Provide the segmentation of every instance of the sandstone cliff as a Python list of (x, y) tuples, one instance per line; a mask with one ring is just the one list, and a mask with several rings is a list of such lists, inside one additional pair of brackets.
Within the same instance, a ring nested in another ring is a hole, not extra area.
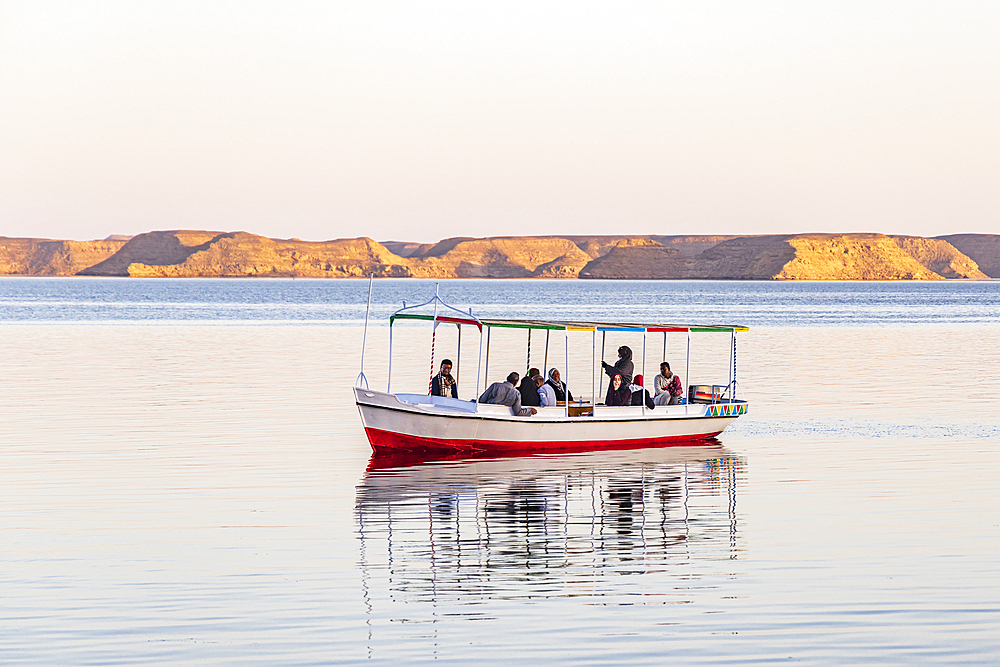
[(898, 280), (985, 277), (973, 261), (951, 246), (938, 240), (913, 237), (891, 237), (880, 234), (805, 234), (738, 237), (718, 241), (694, 257), (686, 257), (676, 250), (652, 241), (640, 243), (621, 243), (602, 256), (589, 263), (580, 273), (581, 278), (679, 279), (820, 280)]
[(571, 235), (563, 237), (571, 241), (592, 258), (596, 259), (607, 254), (624, 242), (639, 241), (653, 241), (663, 246), (678, 250), (683, 256), (692, 257), (723, 241), (738, 237), (731, 235), (727, 236), (719, 235), (595, 235), (589, 236)]
[(317, 242), (271, 239), (243, 232), (227, 233), (186, 231), (165, 231), (141, 234), (134, 237), (113, 257), (84, 271), (82, 275), (154, 277), (362, 277), (372, 272), (381, 277), (406, 277), (411, 275), (404, 259), (395, 255), (376, 242), (365, 238)]
[(1000, 278), (1000, 235), (978, 234), (957, 234), (938, 237), (937, 238), (947, 242), (975, 262), (983, 273), (992, 278)]
[(908, 236), (892, 236), (893, 240), (905, 251), (925, 267), (945, 278), (982, 279), (990, 277), (982, 271), (974, 260), (957, 249), (954, 245), (943, 239)]
[(767, 280), (776, 278), (787, 264), (796, 258), (795, 248), (789, 243), (790, 236), (777, 235), (740, 237), (727, 240), (713, 246), (695, 258), (689, 278), (702, 278)]
[(0, 275), (36, 275), (71, 276), (110, 257), (122, 248), (124, 241), (112, 240), (77, 241), (0, 237)]
[[(0, 273), (31, 275), (74, 275), (166, 277), (363, 277), (372, 273), (380, 277), (457, 278), (531, 278), (831, 280), (894, 280), (986, 277), (1000, 274), (1000, 235), (958, 235), (933, 239), (877, 234), (811, 234), (746, 236), (652, 235), (557, 236), (476, 238), (457, 237), (430, 244), (399, 242), (379, 243), (366, 237), (318, 242), (267, 238), (243, 232), (174, 230), (151, 232), (131, 237), (84, 242), (0, 238)], [(976, 255), (971, 259), (947, 239)]]
[(474, 278), (576, 277), (580, 269), (590, 261), (590, 257), (570, 240), (558, 237), (496, 237), (483, 239), (449, 239), (434, 246), (421, 258), (410, 258), (413, 275), (420, 277), (444, 276), (449, 277)]
[(795, 256), (773, 277), (785, 280), (905, 280), (942, 279), (939, 275), (923, 265), (903, 249), (890, 237), (880, 234), (853, 234), (847, 235), (811, 234), (791, 237), (787, 242), (795, 249)]
[(473, 278), (575, 277), (590, 258), (571, 241), (558, 237), (532, 238), (449, 239), (426, 249), (419, 257), (400, 257), (379, 243), (367, 238), (315, 242), (271, 239), (243, 232), (235, 233), (165, 231), (142, 234), (133, 238), (114, 256), (81, 272), (85, 275), (106, 275), (148, 277), (218, 276), (223, 277), (272, 276), (321, 277), (360, 277), (373, 273), (380, 277)]
[(710, 245), (703, 251), (693, 256), (684, 256), (677, 248), (669, 248), (657, 243), (640, 245), (623, 243), (589, 264), (580, 273), (580, 278), (686, 279), (736, 279), (765, 280), (774, 279), (788, 263), (795, 259), (795, 250), (788, 242), (789, 236), (751, 236), (730, 238)]
[(669, 248), (649, 238), (621, 241), (603, 255), (588, 263), (579, 273), (579, 278), (626, 279), (658, 279), (691, 277), (693, 261), (684, 257), (677, 248)]
[(171, 232), (154, 232), (138, 235), (128, 240), (114, 255), (79, 272), (82, 275), (128, 276), (130, 264), (141, 264), (166, 265), (183, 263), (192, 253), (208, 248), (213, 241), (226, 235), (222, 233), (203, 231), (175, 231)]

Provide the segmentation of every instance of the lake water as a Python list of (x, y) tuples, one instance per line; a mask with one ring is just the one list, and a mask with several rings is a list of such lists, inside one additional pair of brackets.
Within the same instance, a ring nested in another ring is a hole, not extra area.
[[(751, 410), (708, 446), (426, 463), (372, 458), (350, 391), (359, 369), (367, 281), (2, 278), (0, 284), (0, 662), (6, 664), (444, 664), (883, 663), (994, 663), (1000, 653), (1000, 489), (1000, 282), (857, 283), (453, 281), (440, 283), (443, 298), (483, 316), (725, 323), (751, 326), (739, 339), (739, 378)], [(376, 388), (386, 381), (387, 313), (433, 295), (432, 281), (376, 281), (364, 370)], [(729, 336), (693, 336), (690, 370), (681, 338), (668, 340), (667, 359), (693, 382), (726, 381)], [(431, 333), (415, 323), (394, 333), (394, 389), (426, 387)], [(492, 341), (490, 376), (523, 369), (527, 344), (522, 332)], [(570, 338), (570, 387), (589, 395), (590, 336)], [(459, 381), (465, 396), (474, 393), (476, 340), (466, 332)], [(649, 338), (646, 373), (653, 374), (664, 341)], [(438, 355), (456, 353), (454, 333), (439, 333)], [(565, 340), (553, 340), (549, 365), (565, 356)], [(641, 350), (641, 338), (607, 339), (608, 350), (623, 342)], [(536, 337), (531, 353), (539, 366), (544, 342)]]

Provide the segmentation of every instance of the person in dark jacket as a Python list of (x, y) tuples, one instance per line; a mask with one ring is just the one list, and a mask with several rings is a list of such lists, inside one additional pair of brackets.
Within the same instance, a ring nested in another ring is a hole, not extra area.
[(620, 373), (615, 372), (612, 376), (606, 396), (605, 403), (606, 406), (629, 406), (631, 399), (631, 394)]
[(626, 346), (621, 346), (618, 350), (619, 360), (612, 366), (602, 360), (602, 367), (609, 377), (613, 377), (614, 372), (620, 374), (626, 387), (632, 382), (634, 367), (632, 360), (632, 352), (630, 348)]
[(560, 374), (557, 368), (551, 368), (548, 373), (548, 379), (545, 383), (553, 388), (557, 401), (566, 401), (568, 394), (568, 399), (571, 403), (573, 399), (572, 393), (568, 391), (565, 383), (561, 381)]
[(541, 402), (536, 382), (533, 378), (540, 374), (539, 369), (535, 368), (530, 368), (518, 388), (521, 394), (521, 402), (522, 406), (539, 407)]
[(629, 387), (631, 395), (630, 401), (630, 405), (635, 406), (641, 406), (644, 400), (648, 409), (654, 409), (655, 405), (653, 400), (643, 385), (643, 375), (635, 375), (633, 382)]
[(449, 397), (458, 399), (457, 383), (451, 374), (452, 367), (452, 363), (450, 359), (442, 359), (439, 373), (432, 378), (431, 395)]

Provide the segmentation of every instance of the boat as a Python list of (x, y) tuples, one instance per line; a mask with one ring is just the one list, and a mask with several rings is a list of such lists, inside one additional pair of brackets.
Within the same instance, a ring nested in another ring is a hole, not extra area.
[[(736, 334), (749, 328), (735, 325), (699, 325), (666, 323), (591, 322), (478, 317), (444, 302), (436, 289), (434, 297), (423, 304), (399, 308), (389, 318), (388, 378), (385, 392), (372, 389), (363, 370), (368, 318), (366, 314), (361, 371), (353, 387), (362, 422), (372, 448), (378, 452), (452, 452), (457, 453), (579, 451), (610, 448), (654, 447), (698, 443), (716, 437), (749, 408), (736, 377)], [(431, 375), (435, 369), (434, 342), (438, 326), (458, 326), (458, 361), (461, 365), (461, 330), (470, 328), (479, 333), (475, 397), (479, 397), (488, 384), (490, 335), (495, 328), (527, 330), (529, 368), (532, 332), (545, 333), (545, 363), (552, 335), (564, 335), (563, 379), (569, 391), (579, 394), (590, 389), (590, 398), (539, 408), (533, 416), (515, 416), (510, 407), (432, 395), (428, 391), (392, 391), (393, 327), (406, 322), (428, 323), (431, 328)], [(647, 338), (663, 336), (665, 351), (667, 334), (686, 334), (685, 399), (677, 406), (606, 406), (594, 399), (602, 395), (602, 374), (598, 360), (603, 359), (607, 334), (642, 334), (642, 355), (635, 368), (645, 375)], [(723, 383), (693, 384), (689, 382), (691, 334), (728, 333), (731, 337), (728, 379)], [(580, 379), (569, 373), (570, 333), (579, 341), (579, 332), (591, 333), (591, 376)]]

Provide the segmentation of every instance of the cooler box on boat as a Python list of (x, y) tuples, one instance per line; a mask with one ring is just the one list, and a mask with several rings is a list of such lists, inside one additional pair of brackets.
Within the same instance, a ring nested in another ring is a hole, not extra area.
[(717, 403), (721, 401), (728, 387), (720, 385), (691, 385), (689, 388), (689, 403)]

